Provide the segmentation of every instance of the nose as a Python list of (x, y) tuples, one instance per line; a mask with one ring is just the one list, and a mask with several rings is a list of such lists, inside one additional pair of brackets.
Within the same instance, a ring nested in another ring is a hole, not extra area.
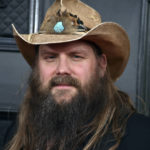
[(69, 63), (67, 56), (63, 55), (59, 57), (57, 66), (56, 73), (58, 75), (70, 75), (71, 74), (70, 70)]

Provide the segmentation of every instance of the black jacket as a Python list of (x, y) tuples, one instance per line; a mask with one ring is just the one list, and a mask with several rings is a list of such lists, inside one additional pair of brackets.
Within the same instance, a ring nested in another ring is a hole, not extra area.
[(125, 135), (122, 140), (117, 150), (150, 150), (150, 118), (143, 115), (137, 114), (135, 113), (130, 117), (128, 121)]
[[(123, 138), (122, 139), (120, 144), (117, 150), (150, 150), (150, 118), (140, 114), (135, 113), (129, 118), (126, 129), (126, 132)], [(0, 121), (0, 150), (4, 150), (4, 146), (12, 137), (14, 133), (16, 128), (15, 123), (15, 119), (7, 121), (1, 120)], [(113, 143), (111, 143), (105, 146), (105, 150), (108, 150), (109, 148)], [(98, 148), (97, 146), (96, 150), (101, 150), (98, 145)]]

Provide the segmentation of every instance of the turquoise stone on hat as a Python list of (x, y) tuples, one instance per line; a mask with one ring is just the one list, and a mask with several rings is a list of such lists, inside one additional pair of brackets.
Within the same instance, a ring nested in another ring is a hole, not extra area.
[(57, 33), (61, 33), (64, 29), (64, 27), (62, 21), (58, 21), (60, 22), (57, 22), (53, 29), (55, 29), (53, 30)]

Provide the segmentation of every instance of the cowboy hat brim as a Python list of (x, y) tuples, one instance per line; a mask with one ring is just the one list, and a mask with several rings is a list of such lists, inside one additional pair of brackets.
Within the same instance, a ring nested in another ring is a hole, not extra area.
[(108, 63), (108, 66), (112, 80), (115, 81), (123, 72), (125, 68), (128, 61), (130, 50), (130, 45), (128, 37), (124, 29), (119, 25), (115, 23), (111, 22), (103, 22), (105, 23), (101, 23), (87, 32), (82, 34), (19, 34), (14, 26), (15, 25), (12, 25), (13, 29), (13, 34), (15, 38), (20, 51), (31, 67), (32, 67), (33, 63), (35, 59), (35, 54), (36, 56), (35, 49), (36, 45), (48, 44), (52, 44), (70, 42), (78, 40), (87, 40), (93, 42), (98, 46), (101, 48), (102, 52), (106, 55)]

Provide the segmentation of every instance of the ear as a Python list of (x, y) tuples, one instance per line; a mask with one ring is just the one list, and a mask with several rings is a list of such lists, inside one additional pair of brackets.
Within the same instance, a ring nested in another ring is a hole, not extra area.
[(106, 71), (107, 65), (107, 59), (105, 54), (101, 54), (101, 55), (98, 59), (98, 64), (100, 68), (98, 69), (100, 69), (100, 73), (101, 77), (103, 77)]

